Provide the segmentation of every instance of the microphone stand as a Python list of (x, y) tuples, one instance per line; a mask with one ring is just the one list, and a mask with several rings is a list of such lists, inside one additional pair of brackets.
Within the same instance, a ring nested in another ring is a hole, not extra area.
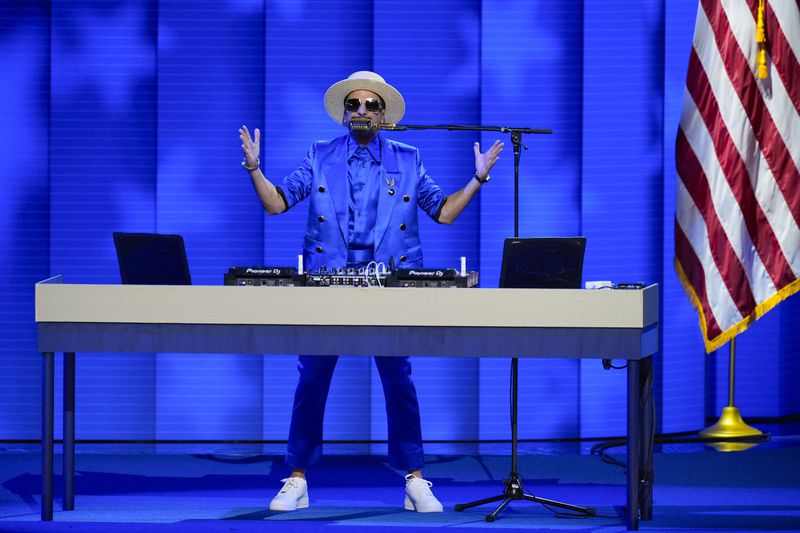
[[(498, 507), (486, 517), (486, 522), (493, 522), (502, 510), (513, 500), (524, 500), (537, 502), (543, 505), (557, 507), (577, 512), (587, 516), (593, 516), (597, 513), (595, 509), (552, 500), (525, 493), (521, 476), (518, 471), (517, 450), (518, 391), (518, 357), (511, 357), (511, 471), (504, 481), (504, 490), (502, 494), (454, 506), (454, 511), (461, 511), (471, 507), (502, 500)], [(522, 147), (529, 149), (522, 142), (522, 134), (553, 134), (551, 129), (516, 128), (510, 127), (443, 125), (407, 125), (399, 126), (395, 124), (369, 124), (373, 128), (395, 131), (437, 129), (453, 131), (493, 131), (503, 133), (510, 133), (514, 154), (514, 237), (519, 238), (519, 164)]]

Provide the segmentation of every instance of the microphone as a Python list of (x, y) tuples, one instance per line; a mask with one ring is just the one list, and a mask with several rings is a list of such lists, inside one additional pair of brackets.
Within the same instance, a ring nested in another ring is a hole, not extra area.
[(364, 131), (381, 129), (382, 130), (401, 130), (406, 128), (402, 126), (398, 126), (394, 123), (375, 123), (367, 119), (359, 119), (357, 120), (353, 120), (349, 122), (349, 129), (352, 131)]
[(377, 129), (377, 125), (370, 120), (351, 120), (349, 123), (349, 129), (352, 131), (366, 131), (374, 129)]

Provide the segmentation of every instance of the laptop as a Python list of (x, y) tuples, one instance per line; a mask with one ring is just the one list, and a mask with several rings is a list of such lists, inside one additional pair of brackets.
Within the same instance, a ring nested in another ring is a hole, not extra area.
[(182, 236), (150, 233), (132, 233), (114, 232), (113, 236), (119, 264), (122, 284), (171, 285), (191, 285), (191, 279)]
[(504, 288), (581, 288), (582, 270), (586, 241), (584, 236), (571, 237), (521, 238), (507, 238), (504, 243), (499, 287)]

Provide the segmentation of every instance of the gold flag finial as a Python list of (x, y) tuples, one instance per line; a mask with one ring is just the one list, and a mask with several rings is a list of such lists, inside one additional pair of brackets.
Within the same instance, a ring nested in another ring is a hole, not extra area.
[(757, 15), (756, 38), (758, 45), (758, 53), (757, 57), (758, 71), (758, 78), (763, 79), (767, 78), (768, 74), (766, 56), (766, 35), (764, 18), (765, 20), (765, 0), (759, 0)]

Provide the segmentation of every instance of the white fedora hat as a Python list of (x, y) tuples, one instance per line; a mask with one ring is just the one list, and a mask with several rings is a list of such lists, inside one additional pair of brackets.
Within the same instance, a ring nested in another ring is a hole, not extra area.
[(325, 108), (330, 116), (336, 123), (341, 124), (344, 113), (344, 100), (349, 93), (358, 90), (369, 90), (380, 96), (386, 105), (384, 117), (387, 123), (398, 123), (405, 113), (405, 103), (401, 94), (393, 87), (385, 82), (382, 76), (370, 71), (359, 71), (353, 73), (349, 77), (334, 84), (326, 91), (324, 99)]

